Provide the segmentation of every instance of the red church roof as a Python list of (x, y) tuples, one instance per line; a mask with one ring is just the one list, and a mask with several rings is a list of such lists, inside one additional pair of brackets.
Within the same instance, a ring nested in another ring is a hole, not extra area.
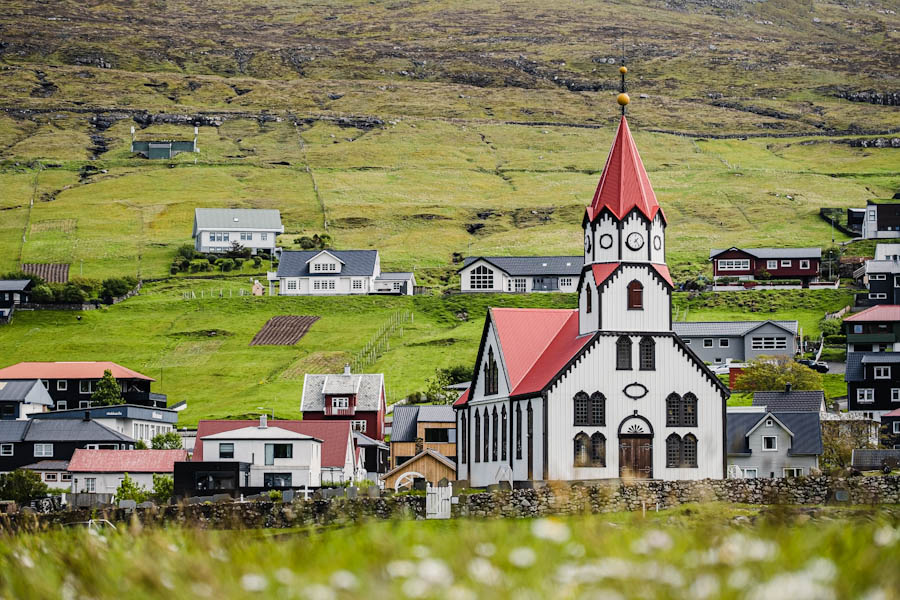
[(138, 379), (150, 381), (154, 381), (154, 379), (113, 362), (105, 361), (78, 361), (76, 362), (22, 362), (0, 369), (0, 379), (99, 379), (103, 377), (105, 370), (110, 370), (115, 379)]
[(651, 221), (659, 212), (665, 222), (665, 216), (662, 212), (629, 129), (626, 117), (623, 115), (599, 183), (591, 204), (587, 209), (588, 220), (593, 221), (605, 207), (618, 219), (622, 219), (635, 207)]
[(188, 452), (182, 449), (166, 450), (98, 450), (76, 449), (68, 465), (68, 471), (95, 473), (105, 472), (120, 473), (170, 473), (174, 471), (174, 463), (188, 461)]

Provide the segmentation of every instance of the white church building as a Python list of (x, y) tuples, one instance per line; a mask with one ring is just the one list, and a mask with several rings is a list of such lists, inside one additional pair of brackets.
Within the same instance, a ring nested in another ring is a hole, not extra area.
[(578, 281), (579, 309), (490, 309), (486, 319), (471, 387), (456, 401), (458, 438), (457, 477), (475, 487), (506, 481), (569, 481), (632, 477), (671, 480), (725, 477), (725, 433), (727, 388), (672, 330), (671, 309), (672, 280), (665, 262), (665, 219), (623, 115), (594, 197), (584, 216), (584, 264)]

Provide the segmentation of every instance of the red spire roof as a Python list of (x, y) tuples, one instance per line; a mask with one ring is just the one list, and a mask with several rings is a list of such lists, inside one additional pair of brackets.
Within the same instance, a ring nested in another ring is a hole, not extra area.
[(665, 222), (665, 217), (657, 200), (628, 126), (626, 117), (623, 115), (599, 183), (591, 204), (587, 210), (588, 219), (593, 221), (605, 207), (617, 218), (622, 220), (632, 209), (636, 208), (651, 221), (658, 212)]

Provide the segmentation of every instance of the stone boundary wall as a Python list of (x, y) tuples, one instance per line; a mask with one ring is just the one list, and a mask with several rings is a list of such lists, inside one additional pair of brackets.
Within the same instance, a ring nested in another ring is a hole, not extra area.
[[(515, 518), (628, 511), (664, 509), (687, 503), (719, 501), (733, 503), (764, 505), (815, 505), (827, 503), (854, 505), (900, 504), (900, 476), (875, 476), (838, 479), (826, 477), (810, 477), (791, 479), (742, 479), (683, 481), (610, 481), (579, 485), (551, 484), (539, 488), (462, 494), (452, 508), (453, 517), (502, 517)], [(145, 525), (162, 524), (218, 529), (263, 528), (282, 528), (302, 525), (357, 522), (372, 519), (425, 519), (425, 497), (421, 495), (388, 495), (380, 498), (338, 498), (303, 500), (287, 503), (260, 501), (239, 503), (231, 502), (170, 506), (143, 509), (77, 510), (40, 515), (20, 513), (0, 516), (0, 530), (31, 530), (94, 518), (127, 523), (135, 518)], [(836, 492), (846, 492), (846, 499), (837, 499)]]

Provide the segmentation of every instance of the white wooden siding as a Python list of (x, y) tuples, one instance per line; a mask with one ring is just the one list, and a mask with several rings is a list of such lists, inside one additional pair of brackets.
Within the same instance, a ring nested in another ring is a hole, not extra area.
[[(603, 330), (626, 331), (670, 331), (670, 298), (667, 287), (651, 272), (652, 266), (622, 266), (608, 281), (603, 289), (601, 304), (602, 318), (602, 326)], [(635, 279), (643, 284), (643, 310), (627, 310), (628, 284)]]

